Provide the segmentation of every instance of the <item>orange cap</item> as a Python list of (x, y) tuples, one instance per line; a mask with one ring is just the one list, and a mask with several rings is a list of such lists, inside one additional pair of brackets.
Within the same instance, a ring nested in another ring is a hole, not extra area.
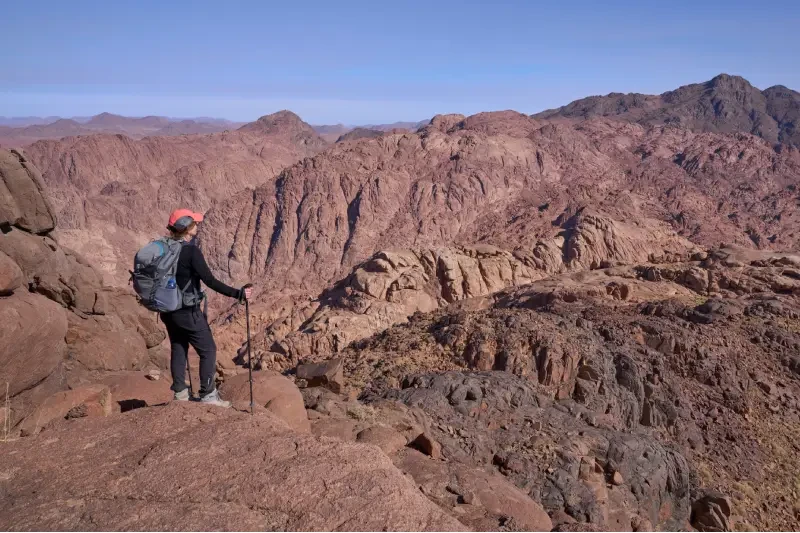
[(199, 213), (196, 213), (188, 209), (177, 209), (170, 214), (168, 225), (169, 228), (182, 229), (189, 226), (190, 222), (188, 220), (179, 222), (183, 218), (185, 217), (195, 222), (203, 222), (203, 215)]

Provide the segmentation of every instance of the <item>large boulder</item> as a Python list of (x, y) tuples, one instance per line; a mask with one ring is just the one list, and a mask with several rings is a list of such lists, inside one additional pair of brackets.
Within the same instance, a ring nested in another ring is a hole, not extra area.
[[(302, 395), (299, 390), (289, 379), (275, 372), (260, 371), (253, 373), (253, 396), (255, 404), (265, 407), (269, 411), (284, 421), (293, 429), (308, 434), (311, 430)], [(240, 374), (227, 379), (221, 388), (223, 398), (245, 407), (249, 406), (250, 396), (250, 386), (247, 374)]]
[[(172, 382), (162, 373), (151, 372), (148, 379), (148, 373), (143, 371), (114, 373), (103, 379), (102, 383), (109, 387), (114, 403), (114, 411), (124, 412), (143, 407), (164, 404), (170, 401), (173, 397), (173, 393), (170, 388)], [(151, 378), (158, 375), (158, 379)]]
[(359, 432), (356, 436), (357, 441), (377, 446), (388, 455), (392, 455), (406, 446), (407, 440), (401, 433), (392, 428), (380, 425), (376, 425), (365, 429)]
[(43, 382), (57, 367), (64, 357), (66, 349), (65, 340), (67, 329), (67, 314), (61, 306), (39, 295), (19, 291), (13, 295), (0, 299), (0, 384), (9, 383), (9, 395), (12, 397)]
[(125, 327), (119, 317), (113, 315), (81, 317), (71, 312), (68, 317), (69, 328), (66, 337), (69, 359), (77, 362), (87, 370), (97, 370), (112, 371), (144, 369), (149, 361), (149, 356), (145, 340), (133, 329)]
[(436, 461), (412, 449), (407, 449), (397, 455), (394, 461), (401, 470), (410, 475), (428, 497), (443, 506), (457, 506), (462, 503), (463, 521), (479, 530), (487, 530), (496, 529), (511, 518), (518, 531), (551, 531), (552, 522), (542, 506), (498, 474), (463, 465)]
[(37, 276), (53, 272), (66, 272), (68, 267), (66, 255), (54, 240), (48, 236), (38, 236), (17, 228), (12, 228), (0, 235), (0, 250), (11, 258), (21, 269), (28, 283), (32, 283)]
[(731, 503), (730, 499), (719, 493), (711, 492), (704, 495), (699, 499), (693, 502), (690, 521), (692, 526), (699, 531), (731, 531), (731, 526), (730, 520), (731, 512)]
[(7, 529), (86, 530), (305, 530), (350, 531), (354, 530), (441, 531), (466, 530), (464, 525), (431, 502), (375, 447), (325, 440), (293, 431), (270, 413), (251, 415), (231, 410), (177, 402), (166, 406), (141, 409), (110, 418), (85, 418), (63, 422), (45, 435), (6, 444), (0, 457), (0, 472), (14, 472), (0, 477), (0, 514)]
[(111, 415), (113, 411), (112, 399), (109, 387), (102, 385), (92, 385), (71, 390), (59, 392), (49, 397), (36, 409), (21, 422), (18, 428), (22, 436), (34, 435), (57, 420), (99, 416), (103, 417)]
[(104, 288), (102, 295), (104, 304), (104, 314), (117, 316), (127, 328), (134, 330), (143, 338), (148, 349), (158, 347), (166, 337), (165, 327), (158, 322), (158, 314), (147, 310), (139, 304), (132, 290), (109, 288)]
[(303, 379), (307, 381), (309, 387), (323, 386), (336, 393), (340, 393), (343, 385), (343, 365), (341, 359), (333, 359), (322, 363), (298, 365), (297, 372), (298, 379)]
[(38, 170), (32, 165), (18, 152), (14, 151), (0, 150), (0, 226), (15, 226), (27, 231), (40, 234), (51, 231), (55, 226), (55, 217), (48, 201), (43, 193), (44, 183)]
[(15, 228), (0, 237), (0, 251), (9, 256), (21, 269), (27, 282), (33, 290), (66, 307), (85, 314), (102, 313), (103, 299), (101, 292), (102, 283), (96, 271), (80, 257), (71, 252), (60, 247), (57, 242), (48, 236), (38, 236)]
[(0, 236), (0, 251), (21, 268), (24, 282), (34, 291), (70, 310), (68, 342), (70, 359), (78, 362), (88, 370), (128, 370), (141, 369), (148, 360), (147, 349), (159, 345), (165, 338), (164, 328), (156, 323), (154, 314), (148, 312), (137, 303), (132, 292), (104, 287), (99, 275), (83, 258), (61, 247), (51, 237), (34, 235), (13, 227), (8, 233)]
[(11, 296), (0, 298), (0, 388), (0, 393), (5, 398), (7, 386), (9, 402), (8, 416), (12, 427), (27, 415), (46, 398), (65, 386), (64, 358), (66, 350), (64, 338), (67, 328), (66, 312), (57, 304), (39, 295), (18, 290)]
[(23, 285), (23, 273), (17, 264), (9, 257), (4, 252), (0, 251), (0, 296), (6, 296), (12, 293), (16, 289)]

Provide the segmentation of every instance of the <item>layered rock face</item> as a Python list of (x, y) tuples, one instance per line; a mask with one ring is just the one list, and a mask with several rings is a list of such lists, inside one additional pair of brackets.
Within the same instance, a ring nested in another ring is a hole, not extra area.
[(0, 230), (0, 341), (0, 384), (8, 387), (10, 412), (6, 413), (12, 427), (31, 414), (34, 408), (51, 395), (68, 388), (76, 388), (91, 381), (98, 371), (124, 371), (144, 369), (153, 353), (166, 335), (156, 323), (154, 314), (145, 312), (136, 302), (132, 293), (104, 286), (98, 272), (79, 256), (58, 244), (51, 236), (57, 221), (45, 194), (38, 170), (19, 152), (0, 151)]

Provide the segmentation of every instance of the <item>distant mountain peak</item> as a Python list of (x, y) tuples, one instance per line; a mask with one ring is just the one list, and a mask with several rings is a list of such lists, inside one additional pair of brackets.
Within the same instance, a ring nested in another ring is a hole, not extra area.
[(306, 123), (294, 112), (287, 110), (283, 110), (267, 115), (265, 115), (256, 120), (257, 123), (268, 125), (287, 125), (291, 124), (298, 125), (305, 125)]
[(732, 80), (738, 80), (746, 82), (749, 84), (746, 79), (740, 76), (727, 74), (728, 73), (721, 73), (716, 76), (709, 81), (715, 83), (727, 81)]
[(262, 116), (255, 121), (244, 125), (239, 129), (246, 131), (255, 130), (276, 131), (282, 129), (309, 129), (313, 130), (310, 125), (306, 124), (298, 115), (293, 112), (286, 110), (282, 110), (271, 114)]
[(96, 115), (91, 118), (93, 120), (100, 120), (112, 118), (117, 119), (121, 118), (125, 118), (124, 116), (108, 112), (103, 112), (101, 113)]
[(607, 95), (584, 98), (557, 109), (545, 111), (532, 116), (539, 119), (560, 118), (583, 119), (602, 116), (613, 117), (645, 125), (677, 125), (693, 131), (727, 133), (744, 132), (759, 136), (772, 143), (784, 143), (800, 146), (800, 94), (785, 87), (778, 86), (762, 91), (755, 87), (746, 79), (740, 76), (722, 73), (705, 82), (686, 85), (659, 95), (650, 95), (611, 93)]
[(322, 148), (328, 144), (314, 129), (313, 127), (305, 122), (296, 114), (287, 110), (282, 110), (275, 113), (263, 116), (255, 121), (241, 126), (238, 131), (253, 133), (264, 135), (290, 137), (295, 141), (311, 147)]
[(261, 118), (286, 119), (296, 120), (302, 122), (302, 119), (295, 113), (289, 110), (281, 110), (271, 114), (260, 117)]
[(752, 89), (758, 91), (748, 80), (740, 76), (723, 73), (711, 79), (707, 84), (712, 87), (728, 87)]
[(115, 125), (121, 122), (128, 120), (127, 118), (122, 116), (107, 112), (104, 112), (99, 114), (92, 117), (86, 124), (90, 126), (110, 126)]

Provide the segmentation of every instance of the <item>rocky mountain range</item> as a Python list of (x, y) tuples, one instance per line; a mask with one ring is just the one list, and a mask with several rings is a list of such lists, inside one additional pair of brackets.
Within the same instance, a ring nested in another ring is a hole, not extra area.
[(282, 112), (267, 116), (233, 131), (204, 135), (170, 136), (153, 136), (135, 140), (123, 135), (101, 134), (39, 141), (25, 148), (25, 155), (42, 170), (43, 179), (52, 192), (51, 199), (59, 224), (59, 241), (84, 254), (104, 273), (107, 283), (127, 284), (130, 259), (135, 251), (155, 235), (163, 234), (168, 214), (178, 205), (192, 205), (194, 209), (206, 210), (217, 200), (270, 179), (283, 167), (325, 149), (326, 143), (293, 113)]
[(4, 116), (0, 116), (0, 126), (7, 126), (22, 127), (39, 124), (49, 124), (63, 117), (53, 116), (42, 117), (32, 116), (8, 117)]
[[(797, 247), (795, 179), (800, 175), (800, 153), (791, 146), (776, 152), (767, 142), (750, 135), (699, 134), (671, 127), (656, 128), (605, 119), (590, 120), (574, 125), (546, 123), (511, 111), (472, 116), (438, 116), (419, 133), (391, 135), (333, 146), (317, 156), (285, 169), (275, 180), (222, 201), (211, 210), (200, 237), (211, 262), (231, 280), (264, 278), (268, 287), (317, 290), (346, 275), (354, 265), (382, 249), (487, 244), (521, 254), (559, 257), (567, 223), (575, 213), (589, 206), (608, 220), (656, 228), (707, 247), (725, 242), (753, 247), (783, 249)], [(668, 241), (663, 238), (646, 240), (658, 248)]]
[[(759, 91), (740, 78), (725, 76), (658, 96), (616, 95), (586, 99), (533, 117), (512, 111), (437, 116), (419, 128), (367, 128), (337, 133), (334, 144), (291, 112), (276, 113), (224, 133), (133, 139), (119, 135), (94, 135), (36, 142), (22, 151), (0, 152), (0, 227), (0, 367), (10, 388), (0, 466), (0, 512), (13, 528), (94, 529), (200, 528), (241, 529), (556, 530), (791, 530), (800, 521), (800, 433), (800, 223), (800, 152), (792, 138), (792, 91)], [(166, 212), (181, 204), (207, 212), (197, 240), (216, 275), (233, 284), (256, 283), (250, 318), (256, 412), (250, 417), (244, 309), (212, 297), (218, 385), (235, 409), (169, 404), (168, 347), (162, 330), (118, 283), (137, 244), (161, 232)], [(217, 467), (198, 476), (184, 475), (199, 459)]]
[(688, 85), (656, 96), (632, 93), (627, 94), (615, 93), (604, 96), (594, 96), (575, 101), (563, 107), (538, 113), (534, 117), (542, 119), (551, 119), (561, 117), (571, 119), (584, 119), (594, 117), (616, 117), (646, 125), (673, 125), (699, 132), (733, 133), (746, 132), (763, 138), (769, 142), (800, 146), (800, 93), (779, 85), (760, 90), (754, 87), (742, 77), (722, 74), (707, 82)]
[(19, 148), (43, 139), (59, 139), (70, 136), (88, 135), (100, 133), (111, 134), (122, 134), (137, 139), (147, 136), (162, 136), (212, 133), (235, 129), (242, 124), (220, 119), (207, 118), (185, 119), (173, 119), (159, 116), (137, 117), (128, 117), (105, 112), (89, 118), (32, 117), (8, 118), (0, 119), (0, 147)]

